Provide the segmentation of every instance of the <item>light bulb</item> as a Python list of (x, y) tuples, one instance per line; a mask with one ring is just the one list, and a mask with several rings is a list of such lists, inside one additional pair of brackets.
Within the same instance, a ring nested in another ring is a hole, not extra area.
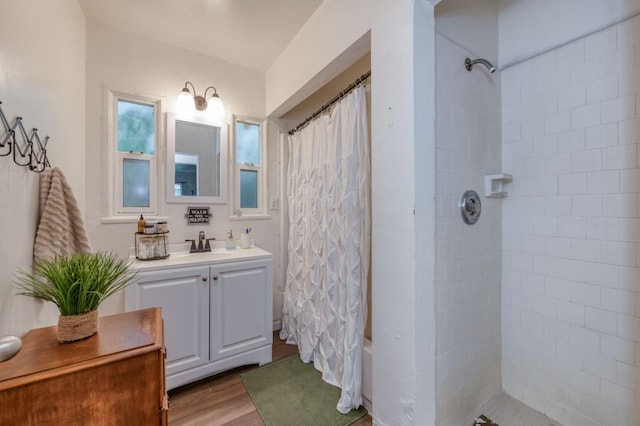
[(225, 111), (223, 103), (219, 96), (215, 93), (208, 101), (207, 114), (211, 117), (215, 119), (220, 119), (220, 120), (224, 119), (225, 115)]
[(190, 92), (185, 88), (179, 93), (176, 103), (176, 108), (179, 113), (183, 113), (187, 114), (195, 112), (195, 106), (194, 99)]

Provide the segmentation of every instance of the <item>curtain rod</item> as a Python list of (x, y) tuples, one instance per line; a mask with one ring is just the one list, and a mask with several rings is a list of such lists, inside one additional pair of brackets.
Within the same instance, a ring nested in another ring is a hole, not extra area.
[(352, 91), (352, 90), (372, 75), (370, 70), (363, 74), (347, 87), (332, 99), (313, 113), (293, 129), (288, 132), (289, 135), (293, 135), (297, 131), (304, 127), (312, 120), (316, 117), (321, 114), (330, 107), (337, 102), (345, 95)]

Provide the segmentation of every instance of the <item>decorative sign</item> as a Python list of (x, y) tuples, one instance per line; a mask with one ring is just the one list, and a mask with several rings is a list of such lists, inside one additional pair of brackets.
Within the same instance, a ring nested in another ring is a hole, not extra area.
[(187, 207), (187, 213), (184, 215), (187, 219), (188, 224), (209, 224), (209, 219), (212, 215), (210, 212), (210, 207)]

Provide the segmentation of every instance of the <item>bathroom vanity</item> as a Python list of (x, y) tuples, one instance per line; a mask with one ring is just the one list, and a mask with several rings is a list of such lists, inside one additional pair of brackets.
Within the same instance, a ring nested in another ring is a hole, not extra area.
[(172, 389), (228, 369), (244, 365), (270, 363), (272, 358), (272, 257), (270, 253), (257, 248), (227, 251), (223, 250), (201, 253), (176, 252), (170, 254), (169, 258), (155, 261), (135, 261), (139, 279), (125, 290), (125, 310), (130, 311), (151, 307), (162, 307), (166, 356), (167, 389)]

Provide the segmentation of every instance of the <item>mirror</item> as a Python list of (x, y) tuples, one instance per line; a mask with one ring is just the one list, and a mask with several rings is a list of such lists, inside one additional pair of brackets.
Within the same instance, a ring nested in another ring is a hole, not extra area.
[(227, 137), (226, 124), (213, 122), (205, 118), (197, 116), (185, 116), (167, 113), (167, 202), (182, 203), (226, 203), (227, 171)]

